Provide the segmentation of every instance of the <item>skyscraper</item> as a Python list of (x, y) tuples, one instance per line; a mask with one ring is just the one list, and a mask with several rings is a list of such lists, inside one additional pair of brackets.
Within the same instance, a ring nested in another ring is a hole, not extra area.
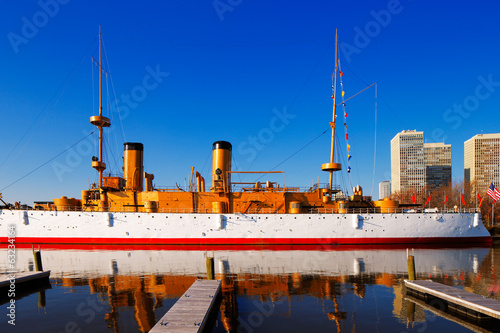
[(424, 132), (413, 130), (399, 132), (391, 141), (391, 169), (392, 191), (407, 192), (411, 191), (415, 192), (425, 189), (438, 188), (447, 185), (451, 180), (451, 145), (442, 143), (424, 143)]
[(410, 131), (403, 131), (397, 134), (391, 141), (391, 172), (392, 192), (398, 191), (403, 192), (415, 189), (423, 189), (425, 185), (425, 172), (423, 159), (424, 157), (423, 153), (424, 133), (414, 130)]
[(391, 193), (391, 184), (389, 180), (387, 180), (379, 183), (379, 200), (383, 200), (385, 198), (390, 197)]
[(500, 133), (494, 134), (480, 134), (476, 135), (464, 142), (464, 179), (472, 183), (471, 191), (474, 193), (484, 194), (491, 183), (493, 182), (496, 187), (500, 187)]
[(434, 189), (445, 186), (451, 182), (451, 160), (452, 156), (451, 151), (451, 144), (437, 143), (424, 143), (424, 155), (425, 169), (426, 187)]

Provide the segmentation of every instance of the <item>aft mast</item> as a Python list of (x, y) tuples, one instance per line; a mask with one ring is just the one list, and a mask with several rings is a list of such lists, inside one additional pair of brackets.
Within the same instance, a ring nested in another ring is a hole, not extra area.
[(338, 65), (338, 36), (336, 28), (335, 43), (335, 63), (334, 72), (332, 75), (332, 89), (333, 111), (332, 122), (329, 123), (332, 129), (331, 142), (331, 147), (330, 162), (328, 163), (322, 164), (322, 171), (329, 172), (329, 186), (328, 188), (331, 192), (333, 188), (333, 171), (339, 171), (342, 169), (340, 163), (334, 163), (335, 132), (336, 108), (336, 88)]
[(102, 189), (103, 185), (103, 172), (106, 168), (106, 165), (103, 161), (103, 127), (110, 127), (110, 122), (109, 118), (102, 116), (102, 65), (101, 58), (102, 60), (101, 51), (101, 26), (99, 26), (99, 60), (98, 64), (99, 72), (99, 116), (92, 116), (90, 119), (91, 124), (97, 126), (99, 130), (99, 158), (93, 157), (92, 166), (95, 169), (99, 172), (99, 189)]

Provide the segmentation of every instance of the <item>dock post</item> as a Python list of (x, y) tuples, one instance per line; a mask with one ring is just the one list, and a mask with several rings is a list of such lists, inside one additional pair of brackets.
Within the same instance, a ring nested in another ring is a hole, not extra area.
[(43, 271), (40, 246), (39, 247), (38, 251), (36, 251), (34, 250), (34, 246), (32, 246), (33, 253), (35, 264), (36, 271)]
[(46, 306), (46, 298), (45, 291), (43, 290), (38, 293), (38, 307), (39, 309), (47, 307)]
[(214, 258), (212, 257), (208, 257), (207, 255), (206, 261), (207, 275), (207, 279), (210, 280), (214, 280), (215, 275), (214, 268)]
[(414, 322), (415, 310), (415, 303), (408, 301), (407, 316), (407, 321), (412, 323)]
[(408, 280), (416, 280), (415, 266), (414, 257), (414, 253), (413, 251), (413, 255), (409, 255), (409, 252), (407, 248), (407, 257), (408, 275)]

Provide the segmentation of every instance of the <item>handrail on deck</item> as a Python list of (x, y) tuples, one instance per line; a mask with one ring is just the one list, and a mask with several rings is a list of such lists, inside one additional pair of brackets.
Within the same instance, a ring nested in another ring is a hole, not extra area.
[[(453, 209), (438, 209), (440, 208), (424, 209), (384, 208), (350, 208), (352, 209), (347, 209), (345, 214), (428, 214), (438, 214), (461, 213), (480, 213), (480, 208), (463, 208), (455, 210)], [(84, 212), (91, 213), (100, 211), (122, 213), (133, 213), (137, 212), (136, 207), (109, 208), (102, 210), (97, 209), (93, 210), (79, 206), (70, 206), (72, 207), (67, 207), (63, 210), (58, 210), (54, 209), (50, 210), (34, 210), (32, 211), (51, 212), (64, 211), (73, 212)], [(154, 212), (159, 213), (173, 213), (196, 214), (221, 214), (220, 211), (214, 211), (210, 208), (204, 209), (182, 208), (161, 208)], [(248, 211), (244, 214), (277, 214), (281, 212), (278, 208), (256, 208)], [(311, 214), (337, 214), (333, 208), (312, 208), (304, 213)], [(242, 213), (234, 211), (234, 214)]]

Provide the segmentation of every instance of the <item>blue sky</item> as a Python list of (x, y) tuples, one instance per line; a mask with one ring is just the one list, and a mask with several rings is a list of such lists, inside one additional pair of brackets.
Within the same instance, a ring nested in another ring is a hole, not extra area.
[[(211, 146), (214, 141), (225, 140), (233, 143), (233, 160), (240, 170), (271, 170), (284, 170), (287, 185), (304, 186), (316, 181), (327, 182), (327, 174), (320, 171), (321, 164), (329, 161), (330, 132), (320, 135), (329, 128), (332, 110), (331, 79), (334, 63), (334, 33), (339, 28), (340, 56), (346, 97), (377, 81), (377, 100), (373, 87), (347, 104), (349, 141), (351, 146), (351, 180), (345, 173), (337, 178), (345, 187), (360, 184), (368, 195), (378, 196), (378, 183), (390, 178), (390, 139), (404, 129), (423, 130), (426, 141), (452, 144), (453, 180), (463, 179), (463, 142), (477, 133), (499, 133), (500, 77), (499, 60), (500, 4), (494, 1), (469, 2), (408, 0), (392, 1), (285, 1), (281, 2), (237, 0), (203, 1), (111, 1), (41, 0), (3, 3), (0, 18), (2, 78), (0, 82), (0, 109), (3, 119), (1, 123), (0, 189), (6, 201), (30, 202), (63, 196), (76, 197), (96, 179), (91, 163), (97, 137), (88, 117), (98, 114), (98, 75), (90, 57), (98, 57), (97, 34), (101, 24), (109, 86), (104, 86), (104, 114), (111, 118), (112, 126), (106, 139), (108, 172), (120, 173), (123, 141), (142, 142), (145, 147), (145, 170), (154, 174), (156, 186), (183, 185), (192, 165), (209, 180)], [(343, 122), (339, 114), (339, 154), (346, 157)], [(256, 177), (244, 176), (243, 181), (253, 181)]]

